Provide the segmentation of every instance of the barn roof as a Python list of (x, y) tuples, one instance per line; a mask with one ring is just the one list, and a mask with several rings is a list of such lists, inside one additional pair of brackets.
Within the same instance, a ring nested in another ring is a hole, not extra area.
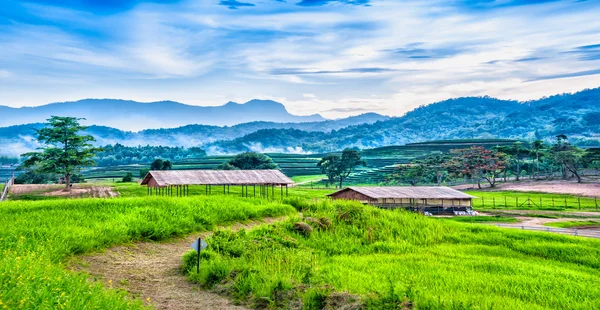
[(162, 170), (160, 171), (151, 171), (146, 175), (141, 184), (142, 185), (148, 184), (151, 179), (155, 180), (158, 186), (181, 185), (273, 185), (282, 185), (293, 184), (294, 182), (278, 170)]
[(354, 191), (374, 199), (385, 198), (398, 198), (435, 199), (466, 199), (475, 198), (475, 197), (454, 189), (447, 187), (404, 186), (384, 186), (380, 187), (349, 187), (328, 195), (329, 196), (335, 196), (340, 193), (348, 191)]

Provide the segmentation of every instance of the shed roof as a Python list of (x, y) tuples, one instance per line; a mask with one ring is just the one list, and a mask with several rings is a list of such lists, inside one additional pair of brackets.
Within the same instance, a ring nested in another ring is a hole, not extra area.
[(159, 171), (151, 171), (146, 175), (141, 184), (142, 185), (148, 184), (151, 179), (155, 180), (158, 186), (181, 185), (272, 185), (283, 185), (294, 184), (294, 182), (278, 170), (161, 170)]
[(359, 193), (374, 199), (385, 198), (399, 198), (434, 199), (466, 199), (475, 198), (475, 197), (454, 189), (447, 187), (404, 186), (385, 186), (381, 187), (349, 187), (328, 195), (329, 196), (336, 196), (337, 194), (351, 190)]

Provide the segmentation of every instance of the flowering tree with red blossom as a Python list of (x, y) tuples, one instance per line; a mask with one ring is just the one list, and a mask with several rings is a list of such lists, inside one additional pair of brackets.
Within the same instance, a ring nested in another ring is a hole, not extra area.
[(480, 180), (484, 179), (489, 183), (491, 187), (495, 187), (496, 182), (496, 178), (506, 167), (506, 155), (501, 152), (486, 149), (480, 146), (473, 146), (469, 148), (451, 150), (453, 156), (446, 164), (447, 169), (456, 175), (468, 176), (477, 179), (479, 188), (481, 188)]

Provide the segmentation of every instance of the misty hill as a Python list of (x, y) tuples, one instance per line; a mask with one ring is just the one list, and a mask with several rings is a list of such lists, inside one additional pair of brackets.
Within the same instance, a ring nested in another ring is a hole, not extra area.
[(487, 97), (469, 97), (452, 99), (417, 108), (404, 116), (370, 124), (356, 125), (329, 132), (305, 132), (293, 129), (264, 129), (233, 140), (214, 142), (204, 147), (211, 153), (233, 153), (251, 150), (321, 152), (336, 151), (346, 147), (370, 148), (435, 140), (466, 139), (485, 139), (500, 138), (534, 140), (540, 139), (552, 142), (557, 134), (566, 134), (572, 142), (582, 146), (600, 146), (600, 87), (571, 94), (563, 94), (526, 102), (503, 100)]
[(252, 100), (242, 104), (230, 102), (222, 106), (210, 107), (193, 106), (171, 101), (166, 101), (146, 103), (131, 101), (111, 99), (86, 99), (78, 101), (55, 103), (34, 107), (13, 108), (0, 105), (0, 126), (7, 126), (43, 122), (52, 115), (70, 116), (86, 118), (85, 124), (93, 124), (135, 131), (150, 128), (164, 128), (195, 124), (222, 126), (228, 126), (257, 121), (280, 122), (310, 122), (326, 120), (319, 115), (299, 116), (290, 114), (283, 104), (269, 100)]
[[(96, 137), (99, 145), (119, 143), (130, 145), (200, 146), (210, 154), (227, 154), (249, 151), (296, 153), (320, 153), (339, 150), (348, 147), (357, 147), (363, 149), (435, 140), (470, 139), (521, 139), (530, 140), (541, 139), (551, 142), (557, 134), (566, 134), (571, 142), (583, 146), (600, 146), (600, 88), (575, 93), (558, 95), (533, 101), (522, 102), (484, 97), (468, 97), (447, 100), (417, 108), (402, 117), (390, 118), (374, 114), (367, 114), (346, 119), (304, 123), (251, 122), (234, 126), (223, 126), (190, 125), (177, 128), (144, 130), (136, 133), (100, 126), (91, 126), (87, 131)], [(41, 124), (0, 128), (0, 143), (14, 155), (35, 147), (32, 128)]]
[[(101, 146), (118, 143), (128, 146), (148, 145), (157, 146), (182, 146), (187, 147), (207, 145), (212, 142), (226, 140), (232, 140), (265, 129), (299, 129), (305, 132), (319, 131), (324, 132), (329, 132), (350, 126), (387, 120), (391, 118), (374, 113), (365, 114), (342, 119), (317, 122), (293, 123), (258, 122), (247, 123), (231, 126), (189, 125), (175, 128), (159, 129), (148, 129), (137, 132), (125, 131), (110, 127), (92, 125), (85, 132), (95, 137), (97, 145)], [(5, 149), (0, 150), (0, 155), (17, 155), (33, 149), (38, 146), (35, 140), (35, 129), (44, 128), (44, 123), (32, 123), (34, 124), (19, 125), (0, 128), (0, 143)]]

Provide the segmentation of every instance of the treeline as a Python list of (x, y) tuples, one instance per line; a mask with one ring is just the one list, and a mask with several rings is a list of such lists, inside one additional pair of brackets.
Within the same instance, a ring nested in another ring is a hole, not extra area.
[(549, 144), (539, 140), (530, 143), (516, 142), (511, 145), (496, 146), (489, 150), (479, 146), (468, 148), (452, 150), (449, 154), (439, 152), (414, 160), (409, 164), (399, 165), (385, 177), (388, 184), (407, 184), (416, 185), (425, 183), (438, 184), (455, 181), (461, 179), (474, 179), (481, 188), (481, 182), (487, 182), (493, 188), (498, 179), (513, 179), (517, 181), (524, 177), (539, 178), (554, 177), (557, 173), (564, 179), (575, 178), (578, 182), (582, 181), (581, 169), (593, 169), (600, 170), (600, 148), (583, 149), (571, 144), (565, 135), (557, 135), (555, 144)]
[(158, 158), (173, 162), (181, 159), (202, 157), (206, 156), (206, 152), (202, 149), (198, 147), (192, 147), (188, 148), (180, 147), (156, 146), (143, 146), (131, 147), (118, 144), (102, 146), (102, 150), (94, 154), (94, 161), (101, 167), (122, 165), (139, 164), (149, 164)]

